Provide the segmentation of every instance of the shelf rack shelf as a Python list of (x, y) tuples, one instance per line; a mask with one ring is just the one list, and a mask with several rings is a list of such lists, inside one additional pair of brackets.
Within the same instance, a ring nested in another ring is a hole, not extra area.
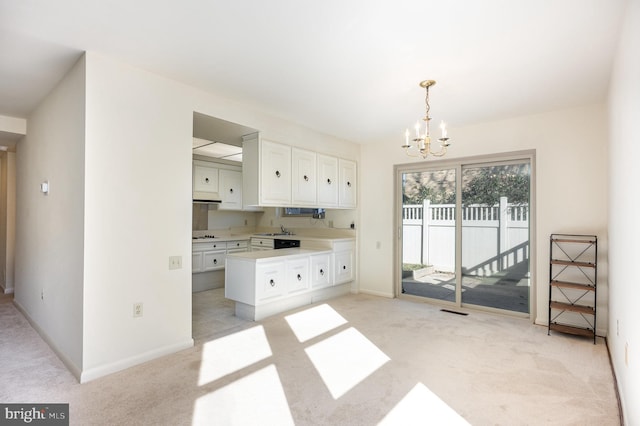
[(597, 236), (593, 235), (559, 234), (550, 234), (549, 301), (548, 335), (551, 330), (581, 336), (591, 337), (596, 344), (596, 312), (597, 290)]

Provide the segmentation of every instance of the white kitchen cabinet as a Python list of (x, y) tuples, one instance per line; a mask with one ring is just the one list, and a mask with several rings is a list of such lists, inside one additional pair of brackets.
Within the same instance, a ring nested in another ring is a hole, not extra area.
[(192, 245), (192, 273), (207, 272), (222, 269), (224, 268), (226, 255), (227, 243), (223, 241), (209, 241), (205, 242), (194, 242)]
[(356, 208), (357, 202), (357, 174), (356, 163), (353, 161), (343, 159), (339, 159), (339, 206), (343, 208)]
[(203, 268), (203, 253), (201, 252), (192, 252), (192, 273), (197, 273), (202, 272)]
[(260, 185), (261, 189), (260, 193), (261, 197), (262, 205), (271, 205), (276, 206), (291, 205), (291, 147), (273, 142), (263, 140), (261, 148)]
[(308, 290), (310, 282), (309, 271), (309, 258), (305, 257), (304, 258), (290, 259), (286, 260), (285, 266), (286, 274), (287, 292), (290, 294), (301, 291)]
[(277, 261), (268, 263), (261, 264), (256, 267), (256, 298), (260, 301), (281, 296), (286, 293), (287, 287), (284, 261)]
[(341, 208), (356, 208), (357, 200), (357, 175), (356, 162), (261, 139), (257, 133), (243, 137), (243, 202), (245, 209), (250, 206)]
[(330, 261), (330, 254), (318, 254), (310, 256), (310, 265), (311, 269), (310, 274), (312, 288), (321, 288), (330, 286), (332, 282), (331, 278)]
[(245, 252), (249, 251), (249, 241), (247, 240), (240, 240), (236, 241), (227, 241), (227, 254), (234, 253)]
[(334, 284), (340, 284), (352, 281), (354, 276), (353, 269), (353, 251), (351, 250), (334, 253), (334, 276), (333, 278)]
[(219, 172), (219, 190), (221, 202), (218, 206), (218, 210), (243, 210), (242, 199), (242, 172), (234, 170), (221, 169)]
[(242, 169), (243, 201), (245, 208), (249, 206), (291, 206), (291, 147), (286, 145), (260, 139), (257, 133), (243, 137), (243, 165)]
[(317, 161), (318, 176), (317, 189), (317, 204), (321, 207), (334, 207), (338, 206), (338, 158), (321, 154), (317, 154)]
[(295, 206), (313, 206), (317, 204), (317, 176), (316, 153), (311, 151), (296, 148), (292, 148), (292, 198), (291, 203)]
[(214, 167), (209, 163), (202, 161), (194, 161), (193, 170), (193, 199), (219, 199), (219, 172), (218, 168)]
[(226, 254), (226, 250), (222, 250), (224, 251), (206, 252), (203, 253), (203, 271), (210, 271), (224, 269), (225, 263)]
[(334, 286), (330, 284), (330, 261), (332, 253), (329, 249), (312, 250), (293, 248), (289, 249), (228, 254), (225, 272), (225, 297), (236, 302), (235, 311), (238, 317), (253, 320), (259, 320), (271, 315), (318, 301), (348, 293), (351, 289), (348, 284)]

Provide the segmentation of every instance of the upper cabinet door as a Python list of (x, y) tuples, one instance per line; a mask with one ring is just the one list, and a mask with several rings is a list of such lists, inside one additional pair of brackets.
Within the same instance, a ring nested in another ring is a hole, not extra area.
[(223, 210), (242, 210), (242, 175), (241, 171), (221, 169), (219, 172), (219, 183), (221, 200), (222, 202), (217, 208)]
[(201, 192), (210, 194), (214, 193), (218, 193), (219, 186), (218, 177), (218, 169), (213, 167), (201, 165), (194, 165), (193, 188), (193, 192)]
[(319, 154), (317, 156), (318, 174), (317, 195), (318, 201), (318, 205), (322, 207), (334, 207), (338, 205), (338, 158)]
[(279, 206), (291, 204), (291, 147), (273, 142), (263, 140), (261, 146), (262, 151), (260, 156), (261, 166), (260, 198), (263, 205), (274, 205)]
[(339, 206), (345, 208), (356, 208), (357, 200), (357, 176), (356, 163), (353, 161), (339, 159), (339, 179), (340, 183), (339, 196)]
[(296, 148), (292, 148), (292, 204), (296, 206), (301, 205), (316, 205), (317, 199), (317, 184), (316, 161), (316, 153), (309, 151)]

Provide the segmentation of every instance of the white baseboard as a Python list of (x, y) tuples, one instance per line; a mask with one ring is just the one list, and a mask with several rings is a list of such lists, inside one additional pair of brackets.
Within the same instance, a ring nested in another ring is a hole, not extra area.
[(54, 342), (42, 328), (35, 322), (24, 308), (23, 306), (14, 299), (13, 302), (14, 306), (20, 311), (34, 329), (53, 351), (71, 373), (75, 376), (78, 381), (80, 381), (81, 371), (79, 367), (60, 350)]
[(382, 292), (364, 289), (360, 288), (359, 293), (377, 296), (388, 298), (395, 298), (395, 295), (392, 293)]
[(182, 342), (169, 345), (111, 363), (85, 370), (83, 370), (69, 359), (56, 345), (43, 329), (34, 321), (23, 307), (19, 303), (14, 300), (14, 304), (40, 336), (49, 346), (67, 368), (76, 378), (81, 384), (125, 369), (181, 350), (189, 348), (194, 346), (194, 340), (190, 338)]
[(127, 358), (111, 363), (84, 370), (82, 372), (80, 378), (80, 383), (86, 383), (90, 381), (134, 366), (145, 362), (189, 348), (194, 346), (194, 340), (191, 338), (182, 342), (169, 345)]

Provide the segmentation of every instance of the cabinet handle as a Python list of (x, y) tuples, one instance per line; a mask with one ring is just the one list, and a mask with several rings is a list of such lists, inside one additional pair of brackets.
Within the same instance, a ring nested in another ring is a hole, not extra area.
[(269, 283), (273, 288), (275, 285), (275, 281), (272, 279), (271, 278)]
[(321, 276), (325, 275), (324, 274), (324, 270), (323, 269), (319, 269), (321, 270), (319, 271)]
[(351, 183), (349, 182), (347, 182), (347, 186), (350, 187), (351, 187)]
[(280, 178), (281, 176), (281, 174), (277, 169), (275, 173), (276, 177)]
[(309, 177), (306, 175), (304, 175), (303, 178), (305, 181), (309, 181)]
[(217, 265), (217, 259), (213, 259), (213, 264), (216, 265)]
[(236, 243), (236, 246), (239, 247), (240, 245), (240, 243)]
[(302, 278), (300, 274), (297, 274), (297, 278), (299, 282), (300, 280), (301, 282)]
[(329, 186), (332, 182), (330, 178), (327, 179), (327, 184), (329, 184)]
[(346, 267), (346, 265), (343, 265), (342, 269), (344, 270), (348, 269)]
[(209, 179), (207, 176), (205, 179), (206, 184), (207, 183), (209, 183)]
[(231, 192), (229, 193), (233, 193), (233, 189), (231, 187), (229, 191)]

